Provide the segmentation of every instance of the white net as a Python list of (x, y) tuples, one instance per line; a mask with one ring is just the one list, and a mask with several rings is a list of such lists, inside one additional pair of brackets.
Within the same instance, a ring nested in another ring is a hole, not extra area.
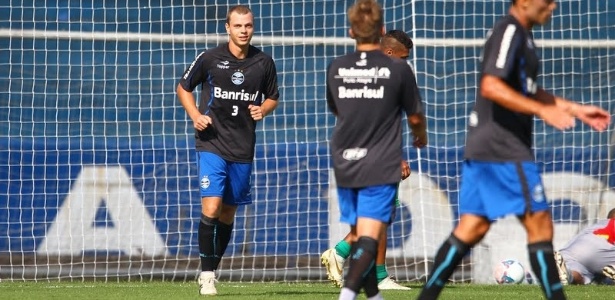
[[(3, 2), (0, 24), (0, 278), (4, 280), (105, 278), (166, 279), (193, 279), (199, 269), (196, 229), (200, 215), (192, 127), (174, 92), (179, 77), (198, 53), (226, 41), (224, 22), (228, 8), (239, 1), (81, 1), (30, 1)], [(324, 102), (325, 69), (329, 61), (354, 49), (353, 41), (347, 38), (346, 1), (252, 1), (248, 2), (256, 17), (256, 35), (252, 43), (271, 55), (277, 64), (281, 101), (279, 108), (259, 125), (253, 181), (254, 204), (239, 210), (232, 239), (221, 265), (220, 278), (245, 281), (326, 279), (319, 257), (324, 250), (340, 241), (348, 228), (339, 224), (327, 144), (334, 121)], [(382, 0), (387, 29), (401, 29), (409, 33), (416, 43), (411, 60), (424, 98), (430, 145), (417, 153), (406, 140), (405, 150), (414, 174), (400, 185), (401, 206), (389, 231), (388, 269), (399, 280), (422, 279), (439, 244), (447, 236), (457, 220), (457, 192), (465, 132), (465, 118), (472, 106), (477, 84), (477, 65), (484, 36), (498, 18), (506, 13), (511, 1), (404, 1)], [(609, 1), (562, 0), (550, 25), (534, 30), (542, 60), (542, 84), (554, 93), (611, 110), (615, 81), (615, 5)], [(556, 228), (555, 246), (561, 246), (579, 227), (604, 217), (615, 202), (610, 135), (591, 132), (585, 125), (561, 134), (537, 122), (536, 153), (545, 173), (545, 189), (552, 202)], [(455, 274), (455, 281), (489, 282), (493, 261), (514, 255), (524, 263), (525, 239), (520, 225), (506, 220), (498, 224)], [(519, 238), (503, 244), (503, 238), (519, 231)]]

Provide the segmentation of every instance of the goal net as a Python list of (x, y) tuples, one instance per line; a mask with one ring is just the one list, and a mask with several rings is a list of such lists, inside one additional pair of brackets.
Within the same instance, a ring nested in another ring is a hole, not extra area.
[[(227, 41), (224, 25), (227, 9), (240, 1), (26, 1), (0, 3), (0, 121), (0, 280), (88, 279), (193, 280), (199, 271), (197, 231), (200, 213), (192, 124), (176, 98), (175, 89), (181, 74), (201, 51)], [(220, 279), (243, 281), (282, 280), (327, 280), (319, 255), (342, 239), (349, 228), (339, 223), (335, 185), (331, 171), (328, 143), (335, 120), (325, 106), (325, 68), (333, 58), (354, 50), (354, 42), (347, 37), (346, 1), (248, 1), (257, 21), (253, 44), (271, 55), (277, 65), (281, 99), (278, 109), (258, 125), (252, 186), (253, 204), (239, 209), (232, 238), (218, 273)], [(413, 174), (400, 184), (400, 206), (389, 230), (387, 264), (390, 274), (403, 281), (423, 280), (436, 250), (458, 220), (457, 200), (467, 116), (472, 107), (477, 87), (477, 70), (483, 39), (496, 20), (506, 13), (511, 1), (384, 0), (386, 28), (406, 30), (415, 42), (410, 62), (415, 69), (428, 121), (429, 145), (419, 152), (412, 148), (407, 129), (404, 150)], [(540, 84), (555, 93), (583, 103), (596, 104), (612, 112), (615, 87), (615, 5), (609, 1), (561, 0), (549, 25), (534, 30), (542, 60)], [(595, 133), (582, 124), (562, 134), (536, 121), (535, 147), (555, 221), (555, 247), (560, 247), (582, 227), (604, 217), (615, 201), (610, 133)], [(489, 282), (494, 261), (515, 257), (527, 266), (524, 231), (515, 219), (505, 219), (495, 224), (492, 231), (464, 262), (452, 278), (456, 281)]]

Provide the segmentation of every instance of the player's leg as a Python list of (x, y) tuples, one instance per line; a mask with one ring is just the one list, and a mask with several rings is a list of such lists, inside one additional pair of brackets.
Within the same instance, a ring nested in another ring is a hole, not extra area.
[(433, 265), (430, 271), (425, 284), (418, 299), (436, 299), (439, 295), (452, 274), (463, 258), (470, 250), (473, 246), (481, 240), (488, 231), (490, 227), (490, 222), (483, 217), (470, 214), (465, 214), (460, 217), (460, 221), (449, 237), (444, 242), (438, 250), (435, 256)]
[(521, 217), (522, 222), (525, 227), (527, 232), (529, 260), (533, 271), (540, 283), (544, 293), (547, 299), (565, 299), (563, 288), (557, 268), (552, 242), (553, 234), (553, 225), (550, 212), (548, 211), (529, 212), (525, 215)]
[(556, 264), (558, 271), (559, 278), (561, 283), (564, 285), (571, 283), (571, 274), (568, 269), (564, 258), (562, 254), (558, 251), (554, 251), (554, 256)]
[(218, 293), (215, 287), (215, 273), (216, 263), (218, 259), (216, 251), (218, 247), (218, 240), (215, 238), (219, 229), (219, 219), (222, 209), (222, 199), (225, 189), (226, 171), (226, 162), (220, 157), (214, 154), (207, 152), (197, 152), (197, 160), (199, 172), (199, 181), (201, 200), (201, 217), (198, 229), (198, 235), (199, 253), (201, 264), (201, 272), (198, 277), (199, 289), (199, 293), (203, 295), (214, 295)]
[(613, 284), (613, 281), (615, 281), (615, 251), (610, 251), (607, 253), (603, 253), (604, 257), (600, 263), (604, 266), (601, 270), (602, 274), (608, 279), (606, 283), (607, 284)]
[(589, 284), (593, 282), (595, 278), (595, 274), (591, 271), (585, 266), (577, 260), (570, 258), (567, 261), (564, 253), (559, 253), (555, 255), (556, 264), (559, 264), (558, 257), (563, 259), (565, 263), (566, 273), (566, 283), (577, 285), (582, 285)]
[[(359, 236), (357, 242), (353, 243), (351, 255), (349, 258), (349, 266), (340, 295), (340, 300), (354, 299), (363, 287), (365, 291), (367, 298), (375, 297), (379, 294), (378, 283), (376, 277), (375, 262), (378, 246), (378, 232), (373, 232), (384, 226), (384, 224), (374, 219), (359, 217), (357, 223), (357, 232)], [(361, 231), (362, 227), (365, 230)]]
[(234, 221), (236, 212), (239, 205), (247, 205), (252, 203), (251, 192), (251, 185), (250, 181), (252, 169), (252, 164), (248, 163), (227, 162), (227, 169), (228, 173), (226, 181), (222, 207), (219, 219), (217, 235), (218, 240), (217, 243), (215, 269), (217, 269), (231, 239)]
[(387, 228), (391, 225), (395, 218), (395, 214), (396, 210), (399, 205), (399, 202), (396, 195), (395, 203), (391, 217), (391, 220), (383, 230), (380, 236), (378, 247), (378, 251), (376, 259), (376, 274), (378, 285), (379, 290), (410, 290), (410, 288), (401, 285), (394, 280), (389, 276), (386, 264), (387, 236)]
[[(356, 190), (356, 226), (357, 242), (353, 244), (351, 254), (349, 258), (349, 269), (344, 281), (344, 286), (340, 294), (340, 299), (354, 299), (362, 287), (365, 291), (367, 298), (376, 299), (381, 298), (378, 288), (375, 269), (375, 262), (378, 246), (378, 240), (386, 225), (390, 220), (394, 196), (396, 189), (396, 185), (381, 185), (379, 186), (372, 186)], [(344, 217), (344, 212), (342, 211), (342, 220)], [(383, 201), (383, 199), (389, 199), (389, 201)]]
[(386, 228), (384, 228), (381, 233), (378, 240), (378, 246), (376, 260), (376, 274), (380, 289), (380, 282), (388, 277), (388, 273), (386, 269), (386, 259), (387, 239), (387, 235)]
[(525, 201), (524, 214), (519, 214), (519, 218), (526, 230), (529, 256), (530, 263), (533, 271), (541, 285), (544, 294), (547, 299), (565, 299), (565, 295), (563, 289), (555, 260), (555, 256), (552, 242), (553, 238), (553, 224), (550, 212), (550, 208), (544, 192), (537, 165), (533, 162), (514, 163), (515, 171), (517, 174), (518, 181), (513, 180), (507, 184), (514, 186), (518, 184), (521, 188), (522, 196)]
[(615, 265), (608, 265), (604, 267), (602, 271), (603, 275), (612, 280), (615, 280)]
[(219, 197), (202, 197), (202, 211), (201, 218), (198, 229), (198, 235), (199, 253), (201, 264), (201, 272), (198, 277), (199, 289), (199, 293), (202, 295), (213, 295), (218, 294), (215, 285), (216, 277), (214, 271), (216, 267), (217, 255), (215, 250), (217, 245), (215, 239), (219, 224), (218, 218), (219, 214), (219, 209), (222, 205), (222, 199)]
[(321, 256), (321, 262), (325, 267), (328, 279), (332, 281), (337, 286), (342, 288), (343, 282), (343, 270), (346, 259), (349, 257), (352, 243), (356, 240), (356, 228), (351, 225), (351, 229), (344, 239), (337, 243), (334, 248), (330, 248), (323, 252)]
[(498, 196), (485, 194), (483, 189), (488, 188), (488, 180), (483, 179), (483, 165), (469, 161), (463, 163), (463, 171), (460, 192), (459, 208), (461, 216), (458, 224), (449, 237), (443, 243), (437, 252), (434, 259), (434, 263), (430, 271), (425, 284), (418, 299), (436, 299), (439, 295), (452, 274), (463, 258), (475, 244), (483, 238), (490, 228), (490, 221), (485, 217), (486, 213), (486, 209), (485, 205), (490, 198)]

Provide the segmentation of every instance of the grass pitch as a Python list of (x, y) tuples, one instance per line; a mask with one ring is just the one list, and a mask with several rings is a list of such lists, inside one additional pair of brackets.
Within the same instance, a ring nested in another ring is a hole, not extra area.
[[(81, 299), (162, 299), (166, 300), (179, 299), (237, 299), (256, 300), (295, 299), (302, 300), (337, 299), (340, 290), (328, 283), (280, 283), (276, 282), (260, 283), (219, 282), (217, 285), (218, 295), (206, 297), (198, 295), (198, 288), (196, 282), (171, 282), (167, 281), (141, 282), (101, 282), (97, 281), (73, 282), (64, 281), (56, 282), (13, 282), (1, 281), (0, 286), (0, 299)], [(538, 285), (501, 285), (449, 284), (441, 295), (440, 299), (524, 299), (545, 299)], [(565, 290), (569, 299), (612, 299), (615, 286), (603, 286), (589, 285), (587, 286), (566, 286)], [(409, 291), (382, 291), (384, 299), (416, 299), (422, 284), (405, 284), (413, 289)], [(357, 299), (366, 299), (363, 294)]]

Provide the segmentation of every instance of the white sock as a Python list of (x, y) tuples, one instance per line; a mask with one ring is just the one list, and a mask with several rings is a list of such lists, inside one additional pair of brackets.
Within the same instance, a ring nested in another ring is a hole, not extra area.
[(343, 287), (341, 291), (339, 296), (338, 300), (355, 300), (357, 295), (355, 292), (348, 288)]
[(384, 299), (382, 295), (379, 291), (377, 294), (371, 297), (367, 298), (367, 300), (384, 300)]

